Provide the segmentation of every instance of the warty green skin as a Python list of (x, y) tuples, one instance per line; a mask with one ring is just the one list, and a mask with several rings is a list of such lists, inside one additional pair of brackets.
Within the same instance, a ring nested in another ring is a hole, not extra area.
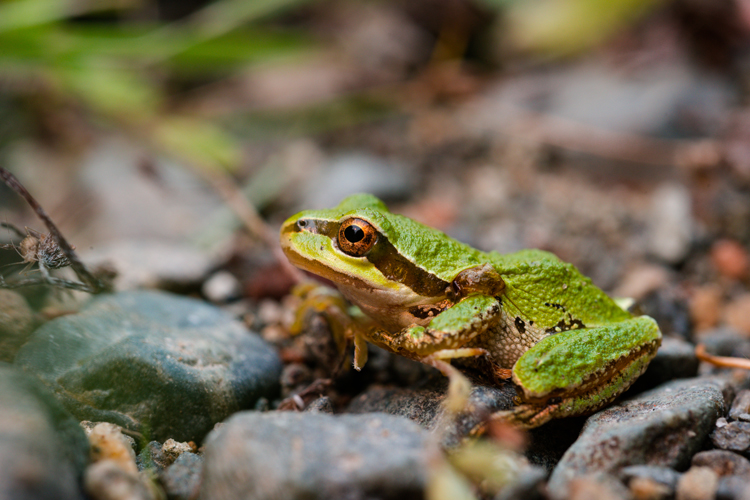
[[(378, 327), (364, 334), (369, 341), (403, 355), (422, 360), (430, 356), (457, 357), (461, 348), (483, 348), (491, 370), (497, 373), (513, 368), (513, 378), (525, 403), (510, 416), (521, 424), (534, 427), (552, 418), (589, 412), (606, 404), (623, 391), (643, 372), (660, 344), (661, 335), (655, 322), (647, 316), (633, 318), (571, 264), (560, 261), (554, 254), (538, 250), (525, 250), (511, 254), (482, 252), (404, 216), (391, 213), (381, 201), (369, 194), (352, 195), (332, 209), (303, 211), (289, 218), (281, 228), (281, 245), (292, 264), (332, 280), (344, 295), (373, 319)], [(351, 218), (363, 219), (375, 228), (378, 239), (370, 252), (362, 257), (349, 257), (337, 244), (338, 225)], [(451, 283), (458, 282), (468, 269), (480, 276), (500, 276), (503, 287), (484, 291), (481, 283), (466, 295), (451, 293)]]

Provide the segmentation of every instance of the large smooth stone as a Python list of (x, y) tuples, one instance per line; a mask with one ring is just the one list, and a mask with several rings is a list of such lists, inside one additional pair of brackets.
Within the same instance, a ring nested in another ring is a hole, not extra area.
[(16, 357), (16, 364), (42, 380), (71, 413), (82, 420), (107, 421), (141, 433), (147, 438), (163, 441), (170, 438), (180, 441), (200, 441), (214, 425), (234, 412), (251, 407), (260, 397), (273, 397), (277, 392), (281, 363), (275, 350), (224, 312), (206, 303), (165, 293), (140, 291), (96, 297), (78, 313), (53, 320), (38, 329)]
[(379, 413), (363, 415), (347, 415), (335, 416), (314, 412), (295, 413), (289, 412), (244, 412), (235, 415), (209, 435), (205, 449), (203, 479), (200, 498), (204, 500), (226, 500), (298, 498), (312, 499), (385, 499), (422, 498), (428, 479), (428, 466), (441, 458), (437, 445), (428, 432), (405, 418)]
[(73, 500), (84, 499), (80, 487), (80, 479), (88, 459), (89, 445), (83, 430), (79, 424), (45, 388), (34, 379), (5, 363), (0, 363), (0, 499), (25, 500)]
[(705, 444), (717, 418), (724, 413), (725, 403), (723, 393), (728, 387), (728, 381), (716, 378), (693, 378), (673, 381), (629, 399), (593, 415), (587, 421), (579, 437), (564, 455), (554, 470), (549, 482), (549, 488), (555, 498), (565, 498), (572, 479), (593, 474), (616, 474), (625, 466), (645, 464), (682, 469), (689, 463), (691, 458)]

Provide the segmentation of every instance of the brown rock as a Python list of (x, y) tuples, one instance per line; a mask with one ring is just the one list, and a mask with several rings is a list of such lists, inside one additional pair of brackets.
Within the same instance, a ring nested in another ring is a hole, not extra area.
[(682, 476), (678, 482), (676, 492), (676, 500), (714, 500), (718, 484), (718, 475), (711, 468), (705, 467), (697, 467), (693, 466)]
[(670, 488), (653, 480), (653, 479), (645, 477), (636, 477), (631, 480), (629, 484), (630, 491), (636, 500), (659, 500), (664, 499), (670, 496), (672, 492)]
[(750, 261), (747, 250), (739, 243), (733, 240), (723, 239), (714, 243), (711, 249), (711, 259), (718, 272), (723, 276), (734, 279), (742, 279), (747, 276)]
[(726, 305), (724, 312), (724, 318), (727, 324), (743, 334), (750, 335), (750, 293), (746, 293), (736, 298)]
[(712, 285), (708, 285), (694, 290), (689, 302), (690, 314), (695, 326), (696, 331), (706, 330), (717, 325), (721, 317), (722, 295), (722, 291), (718, 286)]

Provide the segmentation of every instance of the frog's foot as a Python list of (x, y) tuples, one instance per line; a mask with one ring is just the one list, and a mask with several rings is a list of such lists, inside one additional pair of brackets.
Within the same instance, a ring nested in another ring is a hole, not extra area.
[(445, 402), (446, 409), (451, 412), (458, 412), (465, 409), (467, 405), (471, 390), (471, 384), (467, 378), (456, 368), (451, 365), (449, 360), (459, 358), (480, 356), (487, 355), (487, 351), (480, 348), (460, 348), (458, 349), (447, 349), (438, 351), (430, 355), (420, 359), (420, 361), (437, 369), (442, 373), (449, 378), (448, 393)]
[(539, 406), (523, 404), (516, 407), (511, 410), (494, 412), (490, 417), (491, 420), (506, 422), (520, 428), (529, 429), (538, 427), (548, 422), (556, 417), (556, 412), (559, 411), (559, 404), (554, 404), (547, 406)]

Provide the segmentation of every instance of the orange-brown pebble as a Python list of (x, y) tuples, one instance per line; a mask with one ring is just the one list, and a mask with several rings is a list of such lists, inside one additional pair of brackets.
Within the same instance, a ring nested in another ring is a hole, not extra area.
[(746, 335), (750, 335), (750, 293), (745, 293), (732, 300), (724, 309), (724, 319), (729, 326)]
[(723, 276), (734, 279), (742, 279), (747, 276), (750, 263), (750, 258), (746, 249), (739, 243), (733, 240), (723, 239), (714, 243), (711, 249), (711, 259), (718, 272)]
[(696, 331), (701, 331), (709, 329), (717, 325), (721, 317), (722, 301), (722, 290), (717, 286), (711, 285), (696, 288), (693, 292), (689, 302), (690, 314), (695, 326)]

